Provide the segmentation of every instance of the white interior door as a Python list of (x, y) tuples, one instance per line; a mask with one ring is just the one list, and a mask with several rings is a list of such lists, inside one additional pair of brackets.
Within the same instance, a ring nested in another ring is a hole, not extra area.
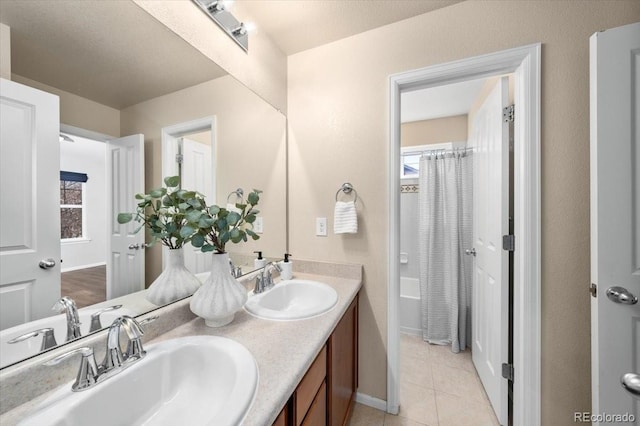
[[(183, 157), (181, 182), (184, 189), (195, 190), (203, 194), (207, 200), (214, 200), (212, 170), (212, 155), (211, 146), (184, 137), (182, 140), (181, 148)], [(192, 273), (196, 274), (211, 271), (212, 256), (208, 253), (203, 253), (200, 249), (188, 244), (185, 248), (185, 265)]]
[(109, 216), (109, 245), (107, 268), (107, 299), (117, 297), (145, 289), (144, 276), (145, 257), (144, 253), (145, 231), (133, 232), (141, 225), (135, 221), (120, 225), (117, 220), (118, 213), (125, 212), (135, 212), (137, 204), (135, 194), (144, 192), (144, 137), (140, 134), (107, 141), (107, 194), (109, 198), (108, 208)]
[[(0, 83), (0, 245), (0, 329), (52, 315), (51, 307), (60, 296), (60, 269), (59, 152), (59, 97), (1, 78)], [(43, 268), (38, 264), (44, 260)]]
[[(640, 23), (596, 33), (590, 38), (591, 114), (591, 278), (597, 289), (596, 297), (591, 298), (592, 338), (592, 413), (628, 414), (635, 415), (635, 421), (640, 423), (640, 303), (631, 304), (634, 296), (640, 298)], [(627, 383), (636, 378), (636, 395), (622, 387), (622, 376), (629, 373), (636, 376), (627, 376)], [(618, 297), (607, 295), (607, 290), (617, 286)], [(626, 292), (632, 296), (622, 296)]]
[(501, 364), (508, 361), (508, 253), (502, 249), (502, 236), (508, 234), (508, 158), (509, 124), (503, 120), (503, 109), (508, 103), (508, 78), (504, 77), (500, 79), (475, 116), (470, 142), (474, 149), (474, 246), (476, 253), (474, 264), (472, 304), (472, 356), (474, 364), (500, 423), (506, 426), (508, 414), (508, 382), (502, 377)]

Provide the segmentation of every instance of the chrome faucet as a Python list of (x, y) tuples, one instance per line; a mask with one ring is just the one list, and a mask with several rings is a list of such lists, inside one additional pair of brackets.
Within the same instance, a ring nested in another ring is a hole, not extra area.
[[(157, 316), (145, 319), (139, 322), (127, 315), (117, 318), (110, 326), (107, 337), (107, 349), (105, 358), (99, 366), (96, 362), (93, 349), (88, 347), (83, 347), (64, 353), (45, 363), (45, 365), (55, 365), (76, 354), (80, 354), (82, 358), (76, 381), (72, 386), (72, 391), (82, 391), (120, 372), (146, 355), (141, 339), (144, 333), (142, 325), (155, 320)], [(129, 340), (127, 346), (126, 352), (123, 354), (120, 344), (120, 334), (121, 328), (125, 331)]]
[(81, 337), (79, 316), (75, 302), (70, 297), (64, 296), (54, 303), (51, 309), (60, 313), (64, 312), (66, 313), (67, 331), (66, 341), (68, 341)]
[(233, 278), (239, 278), (242, 274), (242, 270), (240, 266), (236, 267), (231, 259), (229, 259), (230, 272)]
[(274, 284), (271, 269), (275, 269), (280, 272), (282, 269), (278, 263), (273, 261), (266, 264), (259, 275), (257, 276), (253, 293), (258, 294), (263, 292), (271, 288)]
[[(146, 353), (142, 347), (141, 338), (144, 333), (140, 324), (134, 319), (126, 315), (118, 318), (113, 322), (108, 331), (106, 351), (105, 358), (100, 365), (101, 371), (106, 372), (116, 368), (122, 367), (125, 362), (129, 359), (136, 360), (142, 358)], [(120, 329), (124, 329), (129, 340), (128, 342), (127, 351), (123, 354), (120, 344)], [(131, 353), (128, 352), (131, 346)]]

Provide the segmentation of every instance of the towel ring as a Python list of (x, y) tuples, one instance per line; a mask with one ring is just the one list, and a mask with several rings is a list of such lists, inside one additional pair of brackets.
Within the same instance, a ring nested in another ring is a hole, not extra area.
[(352, 184), (347, 182), (348, 183), (344, 183), (341, 187), (336, 193), (335, 199), (338, 201), (338, 196), (341, 191), (346, 194), (350, 194), (352, 191), (354, 194), (354, 205), (357, 201), (358, 197), (357, 192), (353, 186)]
[(234, 195), (242, 201), (244, 201), (243, 196), (244, 192), (242, 188), (238, 188), (237, 190), (230, 192), (227, 198), (227, 204), (229, 201), (230, 197)]

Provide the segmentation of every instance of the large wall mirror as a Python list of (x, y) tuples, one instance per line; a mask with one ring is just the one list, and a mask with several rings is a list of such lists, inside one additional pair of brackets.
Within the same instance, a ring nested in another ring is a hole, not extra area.
[[(115, 219), (118, 212), (135, 210), (135, 200), (131, 194), (161, 187), (165, 176), (181, 174), (183, 185), (206, 195), (209, 204), (234, 204), (254, 189), (263, 190), (259, 206), (259, 240), (226, 247), (232, 258), (245, 274), (253, 270), (254, 251), (261, 251), (266, 258), (279, 258), (286, 250), (286, 117), (135, 4), (128, 1), (54, 1), (28, 0), (1, 2), (0, 21), (11, 30), (11, 84), (19, 83), (17, 92), (36, 89), (59, 96), (59, 121), (46, 149), (59, 150), (61, 161), (43, 165), (29, 160), (40, 148), (18, 143), (31, 130), (26, 126), (9, 131), (5, 124), (25, 113), (7, 89), (2, 94), (2, 233), (0, 237), (0, 368), (40, 353), (46, 328), (52, 328), (58, 345), (68, 341), (64, 302), (56, 302), (63, 296), (74, 298), (80, 315), (81, 337), (110, 324), (112, 319), (122, 314), (139, 315), (158, 307), (144, 299), (145, 290), (163, 270), (163, 246), (146, 247), (144, 233), (132, 235), (136, 224), (119, 225)], [(53, 199), (47, 243), (34, 240), (36, 222), (23, 207), (39, 208)], [(17, 256), (47, 245), (60, 247), (60, 258), (19, 260)], [(207, 272), (207, 261), (192, 249), (187, 262), (195, 274)], [(36, 199), (22, 194), (42, 184), (49, 188), (47, 196)], [(41, 183), (47, 167), (55, 169), (54, 179)], [(92, 314), (103, 310), (98, 324)], [(13, 344), (7, 342), (21, 335), (28, 335)], [(16, 204), (16, 196), (25, 199)]]

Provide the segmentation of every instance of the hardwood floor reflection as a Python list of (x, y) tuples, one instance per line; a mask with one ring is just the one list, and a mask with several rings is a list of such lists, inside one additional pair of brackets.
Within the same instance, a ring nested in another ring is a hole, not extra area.
[(61, 295), (70, 297), (75, 301), (78, 308), (89, 306), (106, 300), (106, 265), (61, 273)]

